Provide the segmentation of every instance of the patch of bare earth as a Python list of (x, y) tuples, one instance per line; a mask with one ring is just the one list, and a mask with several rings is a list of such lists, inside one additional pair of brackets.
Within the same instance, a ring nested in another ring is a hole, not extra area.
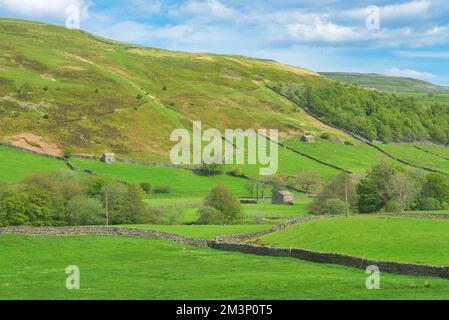
[(32, 151), (55, 156), (59, 156), (62, 155), (62, 150), (53, 142), (46, 138), (35, 135), (31, 133), (23, 133), (18, 135), (8, 137), (12, 145), (26, 149)]

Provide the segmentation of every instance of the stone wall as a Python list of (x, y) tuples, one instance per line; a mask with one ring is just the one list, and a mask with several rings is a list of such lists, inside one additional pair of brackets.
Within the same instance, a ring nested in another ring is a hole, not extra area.
[(94, 235), (120, 236), (169, 240), (198, 247), (206, 247), (210, 246), (210, 242), (206, 240), (196, 239), (178, 235), (167, 232), (156, 230), (135, 229), (107, 227), (83, 227), (14, 227), (0, 228), (0, 234), (15, 234), (41, 236), (71, 236)]
[(213, 249), (228, 251), (239, 252), (247, 254), (251, 254), (278, 257), (290, 257), (313, 262), (320, 263), (336, 264), (365, 270), (367, 266), (374, 265), (378, 266), (381, 272), (415, 276), (429, 276), (449, 279), (449, 267), (425, 265), (369, 260), (357, 257), (350, 256), (342, 254), (317, 252), (304, 249), (296, 249), (274, 248), (244, 244), (230, 243), (222, 243), (216, 242), (212, 244)]
[(241, 235), (229, 235), (217, 237), (215, 239), (216, 242), (231, 243), (235, 243), (247, 241), (256, 238), (272, 233), (282, 230), (292, 225), (310, 221), (315, 220), (326, 218), (330, 218), (333, 216), (302, 216), (304, 217), (299, 217), (277, 225), (269, 229), (264, 230), (257, 232), (250, 233)]

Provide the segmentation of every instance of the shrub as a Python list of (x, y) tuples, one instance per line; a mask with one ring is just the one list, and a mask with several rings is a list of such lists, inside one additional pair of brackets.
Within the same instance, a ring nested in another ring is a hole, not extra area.
[(400, 203), (394, 200), (389, 200), (391, 201), (388, 201), (385, 207), (386, 212), (393, 213), (402, 212), (402, 207)]
[(336, 199), (330, 199), (326, 200), (322, 207), (320, 209), (319, 213), (325, 215), (342, 215), (346, 214), (346, 203), (339, 199), (334, 198)]
[(69, 159), (71, 157), (72, 157), (73, 154), (72, 154), (71, 150), (67, 149), (65, 149), (63, 153), (64, 158)]
[(161, 217), (163, 213), (158, 209), (149, 207), (145, 207), (145, 209), (137, 216), (136, 223), (139, 224), (160, 224), (161, 222)]
[(140, 184), (141, 189), (147, 194), (150, 194), (152, 190), (152, 188), (150, 184), (145, 182), (144, 182)]
[(167, 89), (167, 86), (164, 85), (162, 89), (163, 91), (167, 91), (168, 87)]
[(325, 133), (322, 133), (320, 137), (323, 139), (328, 140), (332, 137), (331, 136), (328, 132), (323, 132)]
[(136, 97), (136, 99), (141, 100), (143, 98), (142, 94), (138, 94)]
[(43, 89), (44, 91), (48, 91), (49, 89), (49, 87), (48, 86), (44, 86)]
[(352, 141), (348, 140), (344, 142), (344, 144), (350, 146), (348, 145), (353, 145), (354, 143)]
[(203, 207), (198, 210), (198, 214), (200, 217), (197, 222), (197, 224), (202, 225), (220, 225), (224, 224), (225, 221), (223, 213), (211, 207)]
[(72, 199), (68, 202), (67, 209), (67, 215), (70, 225), (95, 225), (104, 224), (106, 221), (103, 215), (103, 206), (100, 200), (83, 196), (77, 196)]
[(228, 172), (229, 175), (232, 176), (237, 177), (241, 177), (243, 174), (242, 169), (239, 167), (236, 168)]
[(206, 206), (211, 207), (219, 211), (223, 214), (225, 224), (231, 223), (241, 218), (242, 218), (242, 209), (241, 204), (238, 198), (234, 195), (232, 193), (227, 186), (222, 183), (220, 183), (212, 189), (208, 196), (206, 197), (205, 202)]
[(153, 193), (158, 194), (169, 194), (171, 191), (171, 186), (167, 185), (161, 185), (159, 186), (155, 186), (153, 189)]
[(184, 211), (180, 208), (170, 208), (172, 209), (168, 209), (164, 214), (167, 218), (167, 220), (168, 224), (173, 225), (174, 225), (178, 224), (179, 220), (184, 216)]
[(435, 210), (439, 210), (441, 209), (441, 205), (440, 201), (434, 198), (430, 197), (426, 198), (423, 198), (421, 201), (421, 209), (424, 210), (431, 210), (431, 211)]

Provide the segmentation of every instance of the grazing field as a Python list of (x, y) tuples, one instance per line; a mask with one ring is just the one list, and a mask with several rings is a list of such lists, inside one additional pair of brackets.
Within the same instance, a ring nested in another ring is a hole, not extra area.
[(379, 163), (383, 159), (388, 159), (383, 154), (368, 145), (359, 143), (351, 145), (347, 145), (343, 143), (320, 141), (310, 144), (302, 142), (296, 137), (289, 139), (286, 143), (289, 147), (341, 168), (354, 172), (365, 172), (373, 166)]
[(21, 180), (30, 174), (38, 172), (46, 173), (61, 169), (69, 169), (66, 164), (62, 161), (34, 154), (3, 146), (0, 146), (0, 181), (17, 181)]
[(204, 199), (205, 198), (196, 197), (198, 198), (153, 198), (145, 199), (144, 201), (151, 207), (158, 207), (175, 206), (179, 206), (197, 204), (203, 203)]
[[(319, 163), (295, 153), (289, 150), (279, 147), (278, 152), (279, 152), (278, 163), (278, 174), (283, 175), (291, 176), (295, 176), (299, 171), (306, 169), (315, 169), (319, 170), (322, 178), (325, 179), (331, 178), (338, 175), (339, 171)], [(265, 168), (266, 166), (254, 165), (247, 164), (239, 166), (241, 170), (249, 176), (254, 177), (260, 177), (259, 168), (261, 167)], [(247, 158), (247, 155), (244, 156)], [(231, 168), (234, 166), (230, 166)]]
[(393, 92), (396, 94), (400, 96), (408, 97), (412, 97), (423, 103), (428, 105), (432, 105), (436, 103), (440, 103), (442, 104), (449, 105), (449, 94), (447, 93), (435, 93), (432, 95), (427, 94), (429, 93), (421, 92)]
[[(365, 285), (366, 275), (364, 270), (307, 262), (295, 259), (258, 256), (203, 249), (161, 240), (91, 236), (85, 237), (61, 237), (57, 238), (2, 235), (0, 241), (0, 299), (188, 299), (342, 299), (449, 299), (449, 281), (436, 278), (423, 278), (382, 274), (381, 281), (381, 290), (366, 290)], [(65, 268), (74, 264), (80, 268), (80, 290), (67, 290), (65, 286), (66, 278)], [(425, 287), (427, 281), (431, 286)]]
[(386, 144), (381, 146), (381, 148), (393, 155), (401, 159), (409, 162), (414, 164), (439, 170), (446, 173), (449, 173), (449, 161), (442, 158), (438, 156), (429, 154), (416, 148), (412, 145), (404, 144)]
[(166, 167), (144, 166), (132, 164), (116, 163), (108, 165), (96, 160), (80, 159), (73, 159), (73, 163), (77, 166), (89, 169), (96, 173), (103, 174), (107, 174), (119, 179), (134, 183), (139, 183), (146, 182), (150, 183), (153, 187), (167, 185), (171, 187), (171, 194), (181, 197), (189, 197), (187, 198), (202, 196), (206, 195), (218, 182), (224, 182), (237, 196), (244, 196), (246, 193), (244, 186), (249, 182), (245, 179), (222, 175), (212, 176), (200, 176), (188, 170)]
[[(418, 147), (424, 150), (426, 150), (443, 157), (449, 158), (449, 147), (445, 147), (441, 146), (433, 145), (417, 144)], [(448, 161), (449, 161), (449, 160), (445, 160)]]
[(302, 200), (297, 200), (294, 205), (274, 205), (270, 203), (248, 204), (243, 204), (244, 211), (247, 217), (247, 218), (256, 217), (261, 217), (269, 219), (290, 219), (295, 217), (300, 216), (308, 215), (307, 207), (310, 203), (310, 199), (306, 199)]
[(151, 229), (164, 231), (181, 235), (194, 238), (207, 239), (211, 240), (217, 236), (228, 235), (232, 235), (243, 234), (261, 231), (272, 227), (272, 224), (251, 224), (249, 225), (122, 225), (115, 226), (118, 227), (132, 228), (143, 229)]
[(256, 242), (278, 247), (292, 247), (302, 248), (325, 252), (336, 252), (356, 256), (385, 261), (393, 261), (417, 263), (449, 266), (449, 220), (371, 216), (353, 216), (348, 218), (340, 217), (308, 222), (290, 227), (284, 230), (270, 234), (255, 240)]

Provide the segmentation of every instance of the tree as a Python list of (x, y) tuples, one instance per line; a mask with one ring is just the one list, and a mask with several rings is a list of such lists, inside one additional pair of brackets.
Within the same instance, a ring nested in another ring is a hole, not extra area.
[(429, 173), (426, 177), (423, 185), (422, 196), (428, 198), (433, 198), (437, 199), (441, 203), (449, 201), (449, 179), (441, 174), (435, 173)]
[(100, 200), (83, 196), (76, 196), (68, 202), (67, 209), (67, 214), (69, 225), (98, 225), (104, 223), (103, 206)]
[(357, 210), (357, 200), (356, 185), (355, 180), (350, 174), (342, 173), (328, 182), (316, 197), (309, 207), (309, 211), (310, 210), (315, 213), (320, 213), (323, 206), (326, 200), (331, 199), (338, 199), (345, 203), (346, 207), (346, 211), (349, 215), (349, 212)]
[(232, 193), (227, 186), (222, 183), (220, 183), (213, 188), (205, 200), (205, 205), (213, 208), (217, 210), (223, 214), (225, 224), (229, 224), (243, 217), (241, 204), (238, 198), (234, 195)]
[(198, 210), (198, 214), (200, 217), (197, 222), (197, 224), (202, 225), (220, 225), (224, 224), (225, 220), (223, 213), (211, 207), (202, 207)]
[(114, 183), (109, 183), (102, 186), (100, 195), (100, 199), (102, 200), (104, 211), (106, 218), (106, 225), (113, 224), (114, 211), (118, 206), (120, 202), (125, 191), (124, 186), (116, 182)]
[(401, 213), (403, 212), (417, 196), (419, 192), (419, 190), (415, 181), (411, 176), (411, 175), (405, 172), (398, 172), (394, 174), (388, 186), (388, 192), (391, 196), (391, 199), (395, 200), (400, 206)]
[(358, 200), (357, 205), (360, 213), (372, 213), (377, 212), (381, 209), (382, 205), (381, 201), (380, 201), (378, 192), (375, 181), (371, 178), (367, 178), (361, 180), (357, 185), (356, 189), (357, 189)]
[(393, 176), (397, 171), (391, 163), (387, 161), (382, 160), (379, 164), (373, 167), (368, 173), (368, 177), (374, 181), (378, 194), (379, 198), (382, 203), (382, 206), (386, 204), (387, 201), (391, 199), (389, 194), (389, 190), (388, 190), (390, 182)]
[(295, 183), (295, 185), (300, 189), (306, 193), (306, 196), (309, 196), (311, 191), (315, 189), (321, 182), (320, 174), (319, 170), (313, 169), (306, 169), (302, 171), (296, 176)]
[(255, 182), (253, 181), (248, 182), (245, 186), (245, 190), (249, 193), (247, 194), (251, 197), (249, 198), (253, 198), (253, 195), (255, 187)]

